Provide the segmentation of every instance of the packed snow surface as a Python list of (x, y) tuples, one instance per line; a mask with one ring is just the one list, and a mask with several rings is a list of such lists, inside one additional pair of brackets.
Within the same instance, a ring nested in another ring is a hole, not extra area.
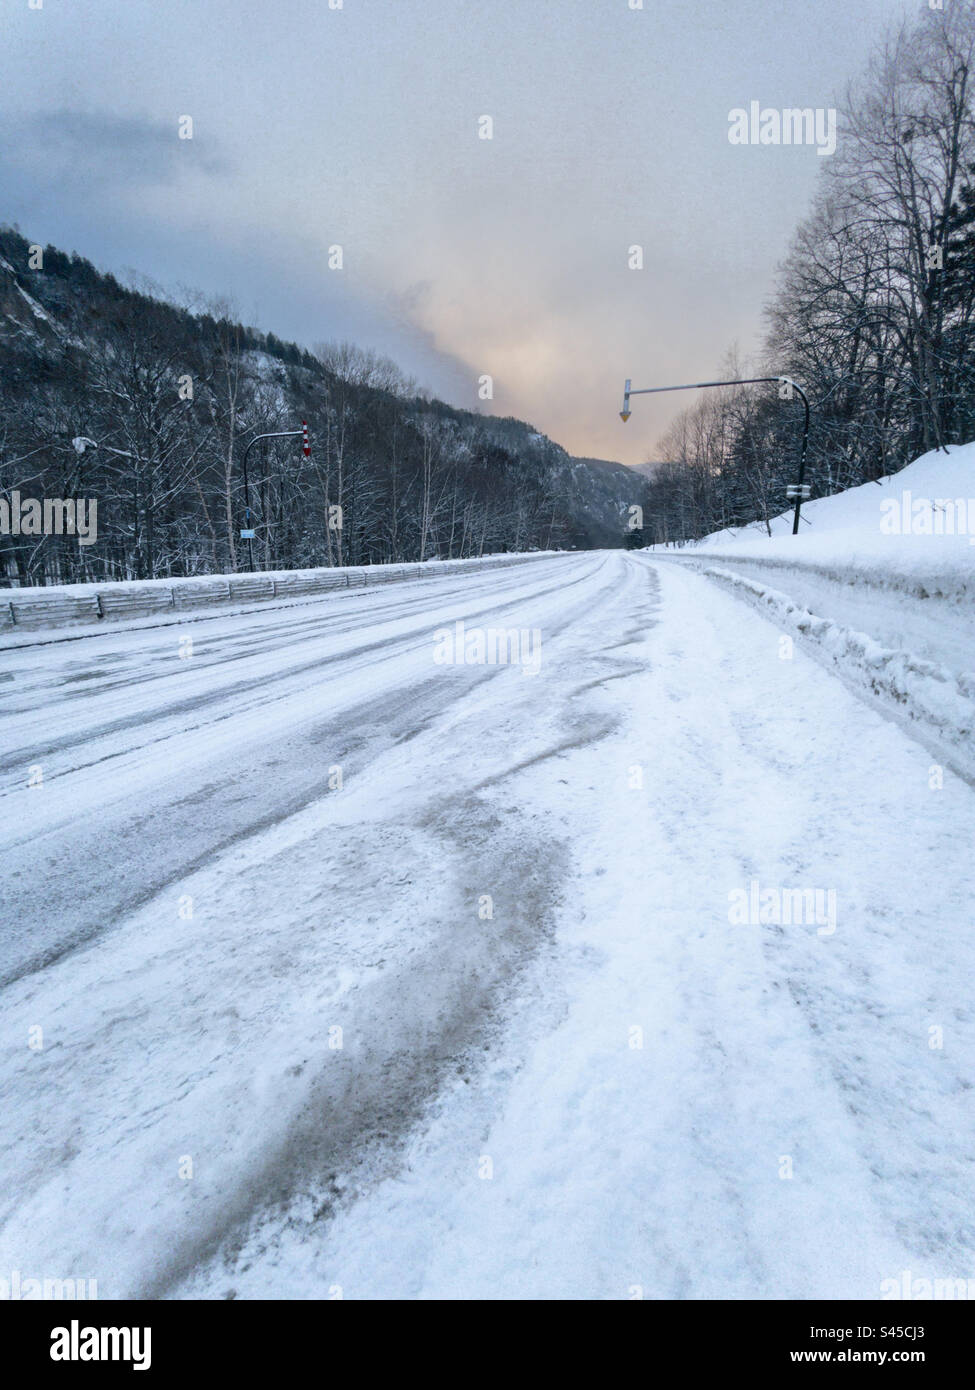
[[(104, 1297), (880, 1297), (884, 1280), (975, 1276), (975, 1163), (972, 1150), (975, 791), (879, 705), (867, 703), (799, 645), (785, 660), (777, 624), (705, 575), (644, 553), (603, 552), (324, 597), (312, 603), (20, 648), (4, 653), (2, 1021), (0, 1060), (0, 1272), (95, 1279)], [(469, 664), (443, 658), (489, 627), (530, 635), (538, 664)]]

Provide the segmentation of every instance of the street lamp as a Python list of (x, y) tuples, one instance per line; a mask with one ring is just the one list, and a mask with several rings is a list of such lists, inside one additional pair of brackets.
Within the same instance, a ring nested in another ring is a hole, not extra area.
[(240, 531), (240, 539), (247, 539), (250, 571), (254, 571), (253, 551), (252, 544), (256, 531), (250, 525), (249, 482), (247, 468), (247, 456), (254, 444), (265, 439), (303, 436), (303, 455), (307, 458), (310, 454), (310, 445), (307, 424), (304, 420), (300, 430), (284, 432), (267, 433), (256, 436), (248, 443), (244, 451), (242, 465), (245, 496), (245, 525)]
[(795, 500), (793, 535), (798, 534), (801, 502), (809, 496), (810, 488), (804, 482), (807, 446), (810, 421), (810, 409), (807, 396), (797, 382), (786, 376), (776, 376), (728, 381), (708, 382), (659, 388), (648, 388), (634, 391), (631, 387), (631, 379), (625, 381), (623, 407), (619, 417), (626, 423), (630, 417), (630, 399), (631, 395), (751, 384), (770, 383), (785, 384), (799, 393), (804, 406), (804, 422), (801, 442), (797, 483), (787, 489), (787, 497)]

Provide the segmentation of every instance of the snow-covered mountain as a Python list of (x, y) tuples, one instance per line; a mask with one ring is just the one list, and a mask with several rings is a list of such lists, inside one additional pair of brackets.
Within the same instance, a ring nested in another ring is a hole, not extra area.
[[(344, 344), (317, 353), (232, 321), (224, 307), (195, 312), (170, 302), (157, 287), (130, 288), (76, 255), (31, 245), (15, 230), (0, 228), (0, 408), (6, 445), (0, 456), (0, 496), (25, 490), (29, 474), (31, 495), (61, 497), (84, 493), (100, 503), (100, 541), (85, 554), (59, 536), (0, 535), (0, 581), (28, 585), (221, 573), (249, 566), (267, 569), (391, 563), (524, 550), (622, 545), (628, 508), (646, 503), (644, 479), (619, 464), (575, 459), (528, 423), (455, 407), (424, 395), (388, 361)], [(253, 492), (245, 490), (241, 455), (257, 435), (292, 430), (308, 421), (312, 449), (307, 457), (282, 443), (251, 454)], [(253, 555), (237, 558), (239, 530), (254, 530)], [(89, 440), (83, 462), (72, 445), (75, 438)], [(16, 459), (31, 460), (26, 473)]]

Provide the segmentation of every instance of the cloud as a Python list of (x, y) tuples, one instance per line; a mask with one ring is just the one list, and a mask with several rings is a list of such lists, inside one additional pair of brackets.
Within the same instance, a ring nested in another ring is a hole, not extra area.
[(230, 172), (231, 166), (223, 152), (216, 149), (213, 141), (195, 130), (192, 139), (179, 139), (178, 117), (169, 122), (107, 112), (62, 110), (8, 120), (3, 162), (20, 174), (29, 171), (33, 183), (56, 183), (68, 192), (101, 193), (173, 184), (188, 171), (213, 178)]

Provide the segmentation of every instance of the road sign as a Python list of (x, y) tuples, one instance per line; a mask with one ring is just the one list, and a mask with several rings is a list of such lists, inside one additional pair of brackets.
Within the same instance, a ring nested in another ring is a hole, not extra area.
[(808, 483), (800, 486), (794, 485), (788, 485), (786, 491), (787, 499), (794, 500), (798, 497), (802, 500), (808, 500), (811, 494), (811, 487)]
[(303, 444), (302, 448), (303, 454), (306, 458), (310, 456), (310, 443), (307, 424), (305, 421), (302, 421), (302, 430)]
[(240, 529), (240, 539), (253, 539), (256, 537), (256, 533), (254, 529)]

